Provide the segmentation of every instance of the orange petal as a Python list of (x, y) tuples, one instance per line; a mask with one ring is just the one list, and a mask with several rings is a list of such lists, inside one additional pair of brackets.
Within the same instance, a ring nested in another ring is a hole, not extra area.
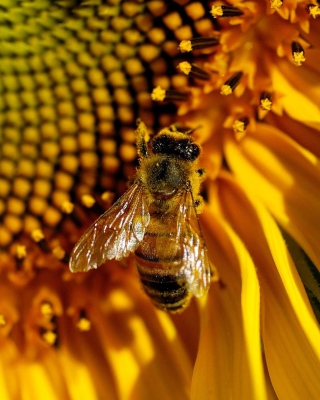
[(257, 202), (253, 203), (230, 176), (226, 176), (218, 182), (219, 188), (219, 200), (224, 214), (231, 223), (244, 242), (257, 268), (261, 290), (262, 320), (262, 336), (269, 373), (276, 392), (279, 399), (317, 399), (320, 392), (320, 337), (319, 330), (303, 286), (276, 223), (262, 205)]
[(212, 284), (203, 313), (199, 352), (194, 372), (192, 387), (192, 399), (262, 399), (267, 399), (261, 351), (259, 314), (260, 310), (260, 299), (259, 286), (254, 266), (250, 257), (242, 242), (227, 224), (206, 208), (202, 219), (202, 225), (204, 229), (210, 258), (214, 265), (218, 267), (221, 278), (221, 283)]
[(225, 141), (225, 150), (228, 163), (243, 186), (247, 191), (255, 193), (270, 210), (279, 222), (296, 240), (316, 265), (320, 268), (320, 229), (320, 167), (318, 159), (311, 153), (300, 146), (291, 139), (275, 128), (264, 124), (257, 124), (257, 131), (251, 136), (247, 135), (240, 143), (235, 143), (230, 134)]

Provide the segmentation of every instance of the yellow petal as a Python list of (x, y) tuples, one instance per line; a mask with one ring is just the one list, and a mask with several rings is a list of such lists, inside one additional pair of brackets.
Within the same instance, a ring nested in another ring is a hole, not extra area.
[(276, 392), (279, 399), (317, 399), (320, 392), (320, 337), (319, 330), (303, 286), (285, 244), (278, 227), (264, 207), (257, 202), (253, 204), (238, 185), (227, 175), (219, 183), (219, 198), (222, 210), (244, 242), (257, 268), (261, 287), (262, 323), (262, 336), (269, 373)]
[(259, 314), (260, 310), (259, 287), (255, 269), (249, 254), (240, 240), (230, 227), (210, 211), (206, 210), (202, 219), (210, 258), (214, 265), (218, 267), (221, 278), (221, 284), (212, 284), (203, 314), (199, 352), (195, 368), (192, 386), (192, 399), (259, 399), (263, 400), (267, 398), (261, 351)]
[[(292, 118), (305, 123), (307, 125), (316, 129), (319, 129), (320, 121), (320, 110), (318, 105), (320, 96), (319, 92), (315, 93), (311, 88), (315, 85), (309, 81), (309, 83), (305, 82), (305, 87), (301, 90), (297, 89), (295, 83), (293, 87), (289, 80), (285, 74), (277, 67), (272, 67), (270, 72), (272, 81), (274, 86), (281, 95), (281, 99), (279, 100), (287, 114)], [(299, 76), (295, 70), (291, 73), (294, 77)], [(295, 68), (297, 67), (291, 66), (289, 68)], [(307, 89), (309, 93), (305, 93)]]
[[(135, 281), (121, 283), (122, 288), (115, 285), (108, 298), (107, 304), (109, 309), (104, 314), (94, 309), (90, 318), (97, 329), (99, 336), (98, 342), (102, 344), (102, 351), (105, 357), (110, 363), (118, 392), (119, 399), (139, 399), (143, 400), (156, 399), (189, 399), (190, 386), (192, 369), (190, 360), (181, 343), (176, 330), (169, 316), (163, 312), (157, 311), (141, 290), (140, 286), (135, 276)], [(125, 272), (122, 279), (126, 278)]]
[(318, 159), (311, 153), (300, 146), (277, 129), (266, 124), (258, 124), (256, 132), (252, 136), (247, 135), (240, 143), (236, 143), (229, 134), (225, 144), (226, 157), (231, 168), (245, 189), (256, 194), (260, 199), (270, 210), (279, 222), (295, 239), (306, 252), (315, 264), (320, 268), (320, 232), (319, 228), (320, 222), (320, 167)]

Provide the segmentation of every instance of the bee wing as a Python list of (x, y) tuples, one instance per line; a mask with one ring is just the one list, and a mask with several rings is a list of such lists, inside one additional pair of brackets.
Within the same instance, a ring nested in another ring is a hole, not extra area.
[(184, 261), (184, 265), (181, 272), (185, 275), (189, 285), (190, 292), (197, 297), (202, 297), (209, 289), (211, 278), (211, 272), (207, 249), (200, 226), (198, 217), (191, 189), (187, 189), (183, 199), (179, 204), (177, 223), (177, 235), (182, 251)]
[(145, 229), (150, 220), (150, 216), (147, 203), (143, 194), (141, 185), (138, 181), (130, 187), (118, 200), (115, 204), (95, 221), (82, 236), (75, 246), (72, 252), (69, 263), (69, 267), (72, 272), (84, 272), (99, 266), (107, 260), (114, 259), (118, 260), (129, 255), (129, 253), (135, 251), (144, 237)]

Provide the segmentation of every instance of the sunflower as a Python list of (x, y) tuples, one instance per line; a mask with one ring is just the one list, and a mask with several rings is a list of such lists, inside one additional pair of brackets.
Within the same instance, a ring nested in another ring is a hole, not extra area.
[[(317, 319), (319, 308), (318, 270), (320, 265), (319, 242), (320, 202), (319, 87), (320, 7), (316, 1), (201, 1), (39, 0), (0, 1), (0, 247), (0, 369), (0, 391), (2, 399), (230, 399), (317, 399), (320, 391), (320, 340)], [(141, 289), (131, 257), (122, 264), (111, 261), (97, 270), (82, 274), (71, 274), (68, 268), (69, 255), (75, 243), (91, 222), (125, 190), (127, 181), (134, 175), (136, 155), (134, 130), (137, 117), (141, 118), (153, 132), (172, 123), (179, 123), (191, 129), (203, 149), (201, 164), (208, 171), (203, 189), (206, 202), (201, 222), (211, 261), (219, 272), (220, 280), (213, 283), (207, 297), (193, 302), (182, 314), (170, 316), (154, 308)]]

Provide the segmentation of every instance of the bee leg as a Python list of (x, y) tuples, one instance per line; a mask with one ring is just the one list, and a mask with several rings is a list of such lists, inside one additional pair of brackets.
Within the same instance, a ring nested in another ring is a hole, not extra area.
[(144, 158), (149, 157), (149, 153), (148, 153), (146, 141), (146, 137), (148, 134), (147, 128), (145, 124), (139, 118), (137, 121), (137, 128), (135, 132), (136, 134), (136, 140), (137, 152), (139, 157)]

